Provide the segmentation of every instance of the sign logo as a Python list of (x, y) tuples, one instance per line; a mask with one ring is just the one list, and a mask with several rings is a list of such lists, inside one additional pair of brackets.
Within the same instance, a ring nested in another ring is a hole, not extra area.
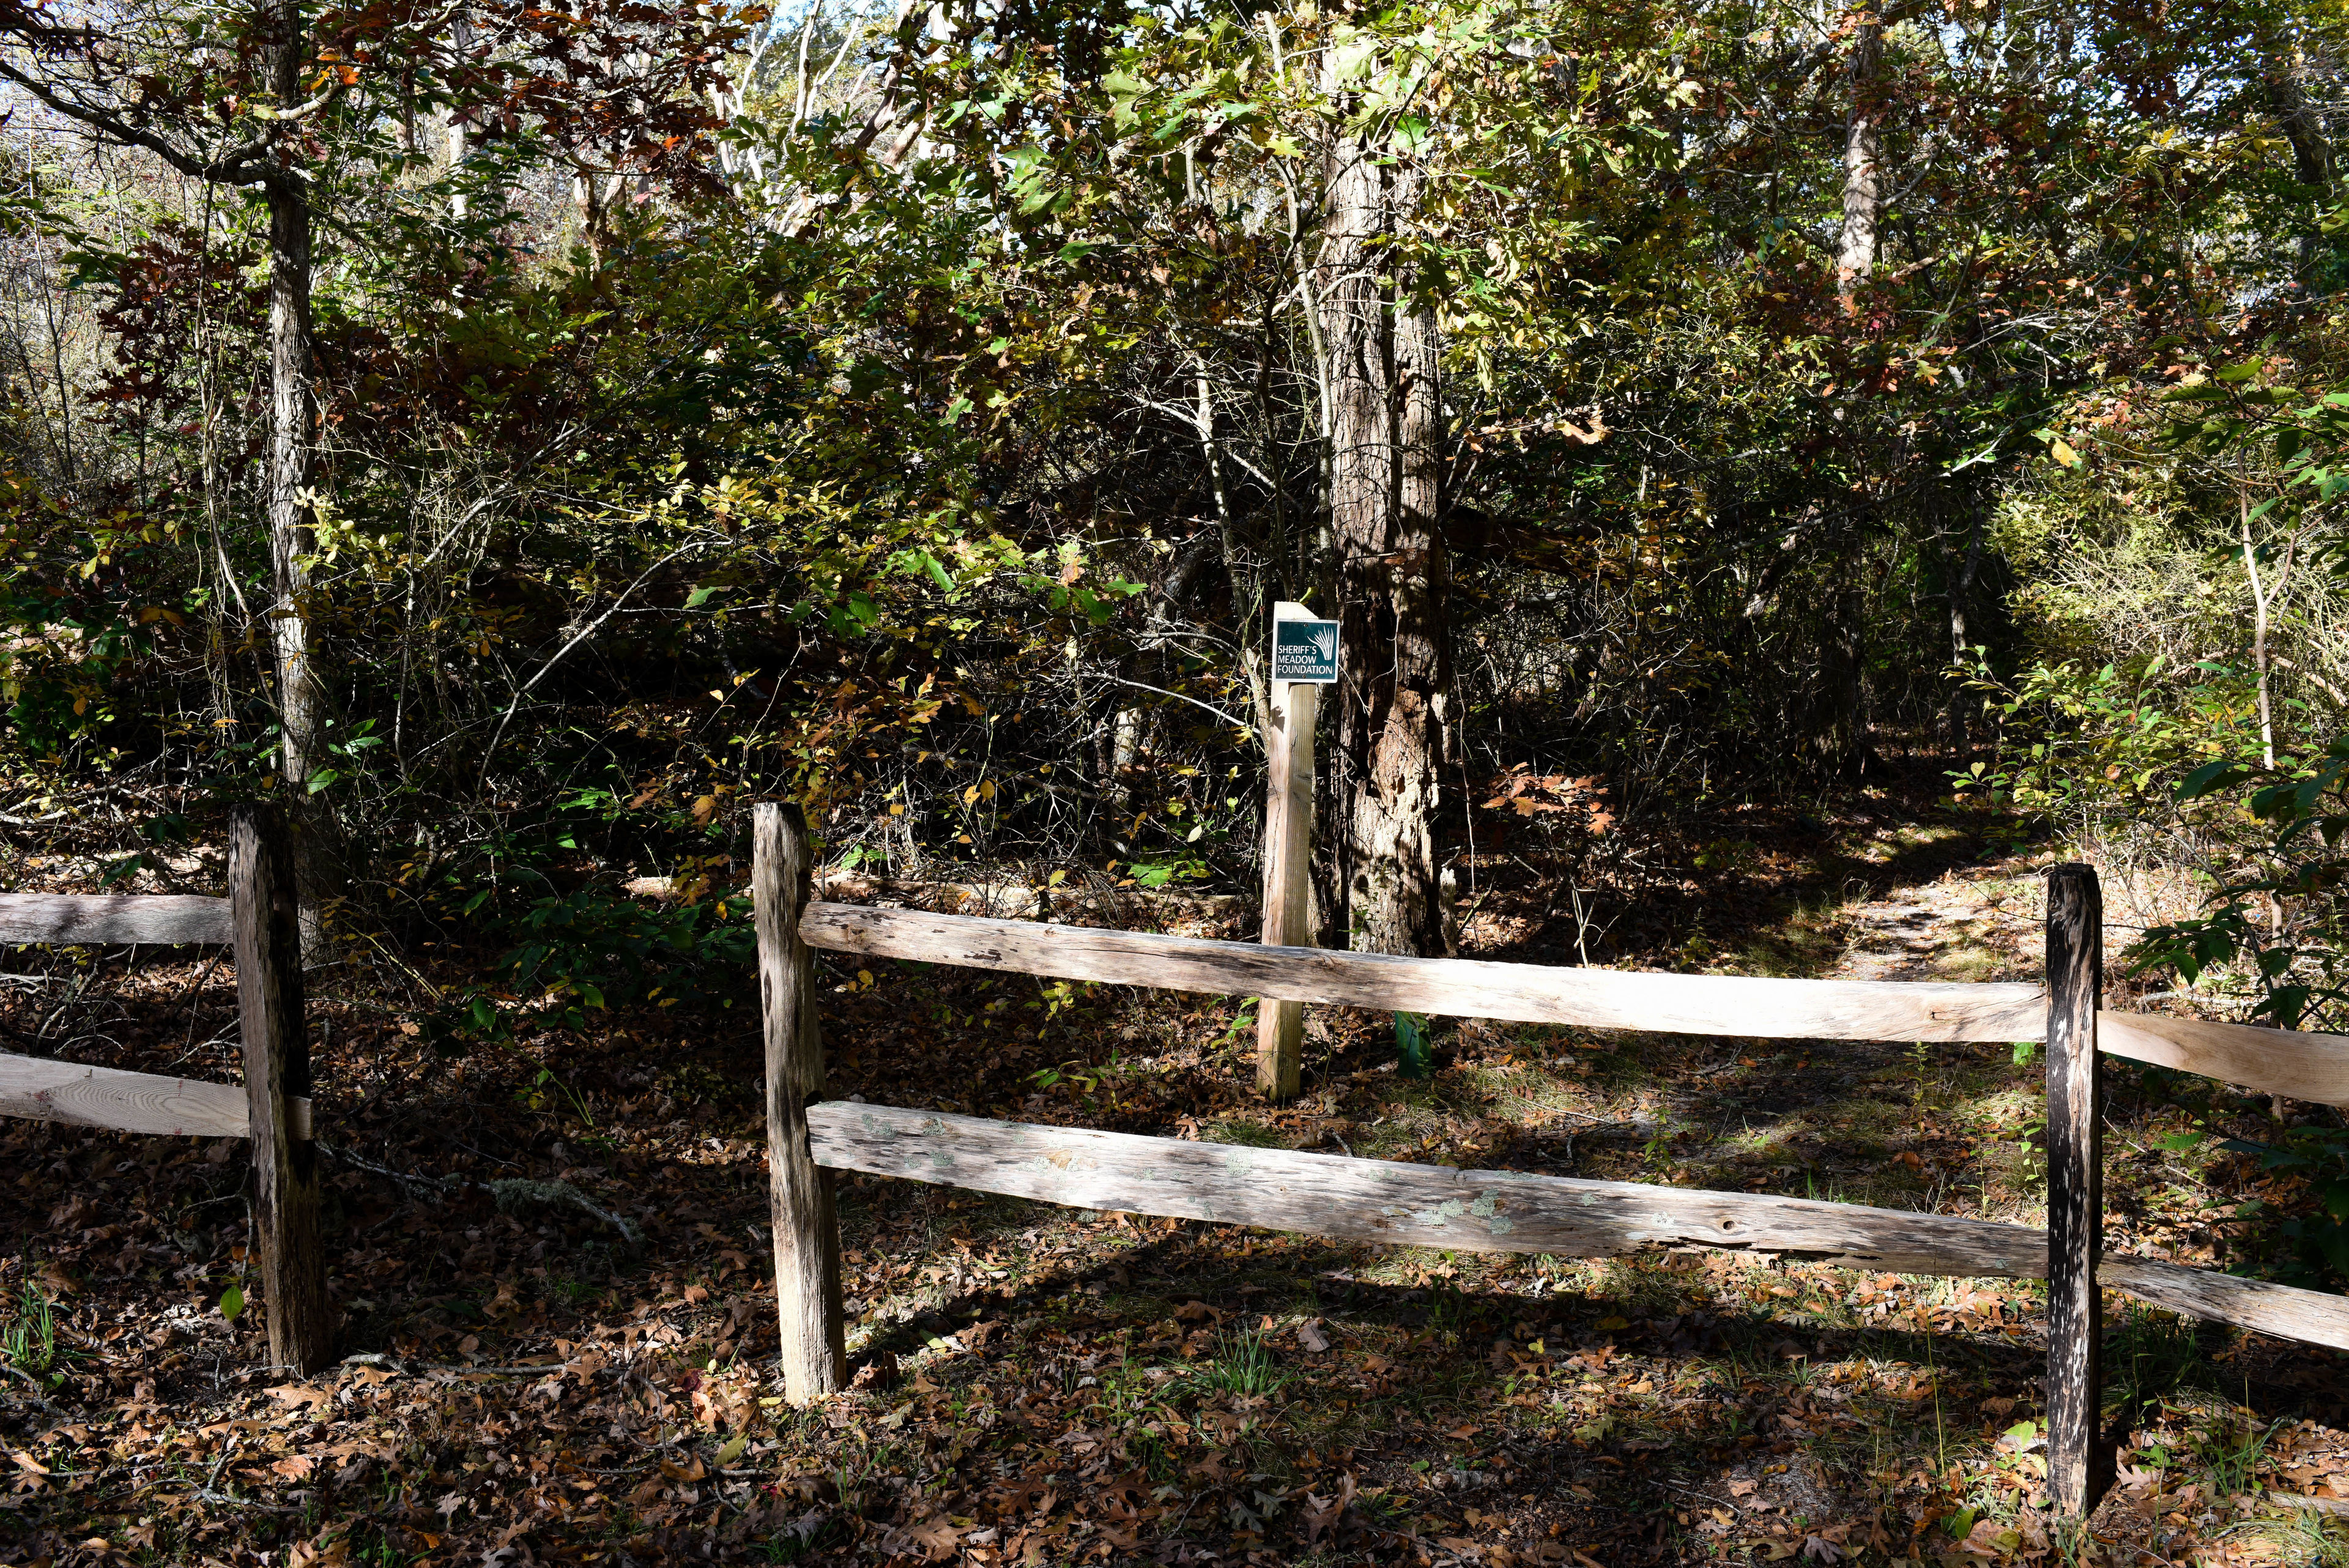
[(1335, 683), (1338, 674), (1339, 623), (1333, 619), (1281, 619), (1274, 621), (1273, 680), (1302, 683)]

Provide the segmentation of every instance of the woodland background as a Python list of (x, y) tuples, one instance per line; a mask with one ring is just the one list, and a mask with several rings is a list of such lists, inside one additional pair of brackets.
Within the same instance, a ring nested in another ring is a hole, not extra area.
[[(2342, 1028), (2349, 18), (2336, 4), (1406, 4), (1385, 9), (1056, 3), (783, 10), (597, 0), (565, 11), (481, 3), (0, 5), (0, 838), (12, 887), (213, 890), (228, 802), (285, 801), (301, 821), (327, 1094), (348, 1094), (351, 1223), (443, 1228), (496, 1281), (502, 1209), (430, 1185), (505, 1159), (565, 1219), (534, 1273), (456, 1309), (447, 1259), (339, 1282), (357, 1344), (481, 1362), (500, 1334), (707, 1308), (728, 1270), (719, 1231), (626, 1204), (626, 1245), (596, 1231), (647, 1170), (681, 1181), (728, 1154), (750, 993), (749, 805), (805, 804), (836, 885), (959, 906), (1249, 933), (1262, 810), (1265, 646), (1271, 604), (1301, 599), (1345, 626), (1346, 677), (1325, 712), (1316, 890), (1324, 945), (1779, 974), (1839, 962), (1857, 913), (1899, 887), (1996, 882), (1978, 917), (2028, 906), (2028, 869), (2095, 861), (2107, 880), (2109, 980), (2146, 1005)], [(1247, 1110), (1232, 1043), (1244, 1012), (1151, 1012), (1140, 1001), (841, 969), (840, 1072), (899, 1098), (1438, 1158), (1446, 1137), (1506, 1159), (1527, 1106), (1596, 1106), (1552, 1168), (1694, 1179), (1673, 1098), (1702, 1088), (1713, 1043), (1661, 1048), (1445, 1033), (1434, 1090), (1397, 1085), (1382, 1020), (1319, 1020), (1304, 1112)], [(962, 1511), (890, 1483), (785, 1480), (697, 1526), (697, 1484), (822, 1435), (706, 1391), (750, 1354), (756, 1307), (626, 1344), (692, 1348), (692, 1386), (611, 1395), (657, 1483), (580, 1540), (1009, 1559), (1084, 1494), (1111, 1549), (1184, 1561), (1185, 1528), (1217, 1519), (1237, 1549), (1427, 1553), (1411, 1511), (1364, 1513), (1325, 1433), (1281, 1449), (1263, 1408), (1285, 1377), (1268, 1345), (1318, 1356), (1288, 1319), (1164, 1265), (1188, 1315), (1169, 1343), (1220, 1369), (1231, 1427), (1180, 1418), (1174, 1483), (1111, 1447), (1087, 1494), (1055, 1480)], [(190, 1284), (202, 1333), (238, 1344), (226, 1177), (100, 1136), (17, 1127), (28, 1223), (10, 1364), (116, 1404), (115, 1438), (25, 1408), (27, 1556), (86, 1554), (133, 1427), (166, 1448), (171, 1373), (31, 1349), (121, 1241), (118, 1305), (162, 1268)], [(2349, 1279), (2349, 1133), (2330, 1109), (2127, 1081), (2177, 1185), (2179, 1252), (2306, 1283)], [(469, 1448), (454, 1405), (440, 1452), (338, 1436), (378, 1501), (359, 1529), (297, 1443), (255, 1486), (313, 1487), (285, 1519), (230, 1510), (212, 1538), (111, 1524), (112, 1551), (572, 1551), (425, 1495)], [(9, 1048), (124, 1064), (206, 1060), (169, 1002), (198, 966), (107, 980), (86, 956), (13, 959)], [(1510, 1355), (1572, 1382), (1614, 1353), (1447, 1294), (1451, 1262), (1393, 1281), (1392, 1369), (1448, 1333), (1490, 1350), (1494, 1398), (1516, 1398)], [(1910, 1131), (1868, 1144), (1906, 1201), (1953, 1201), (1988, 1133), (1932, 1118), (2027, 1087), (2029, 1064), (1915, 1065)], [(1889, 1463), (1916, 1542), (2045, 1555), (2007, 1488)], [(1654, 1354), (1679, 1352), (1692, 1284), (1587, 1281), (1611, 1343), (1654, 1328)], [(2329, 1407), (2289, 1376), (2211, 1417), (2210, 1451)], [(1618, 1545), (1661, 1560), (1763, 1540), (1637, 1506)], [(2004, 1129), (1979, 1202), (2028, 1210), (2029, 1114), (1981, 1113)], [(1809, 1504), (1794, 1545), (1834, 1562), (1886, 1527)], [(935, 1249), (963, 1221), (877, 1198), (857, 1221)], [(1796, 1060), (1728, 1049), (1777, 1115), (1804, 1112)], [(84, 1181), (128, 1179), (143, 1220), (75, 1210)], [(1736, 1179), (1816, 1184), (1781, 1141)], [(2024, 973), (2010, 930), (1955, 972)], [(1495, 1083), (1557, 1057), (1535, 1098)]]

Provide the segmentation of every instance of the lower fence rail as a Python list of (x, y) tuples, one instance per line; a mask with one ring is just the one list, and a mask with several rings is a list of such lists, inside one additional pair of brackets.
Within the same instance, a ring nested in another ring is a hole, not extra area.
[[(816, 1165), (1099, 1210), (1243, 1225), (1374, 1243), (1588, 1258), (1697, 1247), (1795, 1258), (1862, 1270), (1961, 1277), (2045, 1278), (2048, 1233), (2023, 1225), (1825, 1201), (1502, 1171), (1475, 1170), (1023, 1123), (836, 1100), (805, 1108)], [(2230, 1324), (2349, 1350), (2349, 1299), (2147, 1259), (2105, 1254), (2102, 1282), (2157, 1306)]]
[[(247, 1138), (253, 1127), (251, 1096), (247, 1087), (0, 1054), (0, 1116), (76, 1125), (144, 1135)], [(312, 1103), (307, 1096), (289, 1096), (285, 1106), (286, 1121), (295, 1138), (311, 1138)]]

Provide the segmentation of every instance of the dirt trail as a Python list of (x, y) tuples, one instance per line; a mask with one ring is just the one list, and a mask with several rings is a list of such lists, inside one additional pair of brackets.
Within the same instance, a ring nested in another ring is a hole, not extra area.
[(1950, 940), (1948, 912), (1940, 900), (1920, 896), (1945, 885), (1937, 883), (1922, 888), (1906, 888), (1889, 898), (1863, 902), (1847, 911), (1849, 941), (1831, 971), (1831, 978), (1869, 981), (1910, 981), (1932, 978), (1936, 962)]
[(1992, 872), (1939, 877), (1857, 901), (1839, 911), (1845, 948), (1824, 978), (1871, 981), (1979, 981), (2036, 978), (2035, 921), (2023, 918), (2016, 878)]

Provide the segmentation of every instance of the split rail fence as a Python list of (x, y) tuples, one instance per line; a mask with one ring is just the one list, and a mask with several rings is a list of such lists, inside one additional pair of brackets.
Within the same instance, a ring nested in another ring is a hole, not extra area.
[[(1352, 1241), (1587, 1258), (1694, 1246), (1899, 1272), (2048, 1281), (2049, 1483), (2059, 1508), (2084, 1512), (2109, 1477), (2112, 1438), (2098, 1431), (2102, 1287), (2205, 1319), (2349, 1351), (2349, 1298), (2102, 1251), (2100, 1056), (2107, 1053), (2319, 1104), (2349, 1105), (2349, 1038), (2102, 1011), (2101, 893), (2088, 867), (2059, 867), (2049, 876), (2045, 985), (1824, 981), (1643, 973), (1319, 950), (810, 901), (812, 848), (796, 810), (765, 804), (755, 813), (753, 867), (782, 1368), (790, 1398), (803, 1404), (843, 1387), (848, 1361), (833, 1173), (848, 1169), (1093, 1209), (1308, 1232)], [(1781, 1197), (1428, 1166), (1026, 1124), (827, 1099), (812, 949), (843, 953), (1269, 1000), (1596, 1028), (1739, 1037), (1940, 1043), (2046, 1041), (2048, 1228)], [(146, 1134), (248, 1137), (253, 1144), (254, 1233), (272, 1363), (308, 1374), (330, 1360), (295, 890), (288, 837), (274, 810), (243, 806), (232, 820), (229, 898), (0, 895), (0, 943), (223, 945), (234, 949), (246, 1080), (241, 1087), (0, 1054), (0, 1114)]]
[[(853, 1170), (1092, 1209), (1269, 1228), (1362, 1241), (1588, 1258), (1683, 1247), (1726, 1249), (1912, 1274), (2046, 1279), (2050, 1493), (2064, 1512), (2084, 1513), (2109, 1480), (2114, 1437), (2099, 1432), (2102, 1286), (2178, 1313), (2349, 1350), (2349, 1299), (2102, 1250), (2100, 1052), (2298, 1098), (2349, 1106), (2349, 1038), (2101, 1011), (2101, 892), (2089, 867), (2060, 866), (2049, 876), (2045, 984), (1830, 981), (1643, 973), (1319, 950), (810, 901), (811, 845), (796, 811), (770, 804), (756, 810), (753, 880), (762, 1000), (773, 1229), (786, 1394), (802, 1404), (841, 1388), (848, 1371), (833, 1172)], [(827, 1099), (811, 949), (1058, 978), (1380, 1010), (1611, 1029), (1754, 1038), (2046, 1044), (2049, 1228), (1774, 1196), (1427, 1166), (1035, 1125)]]
[(188, 1080), (0, 1053), (0, 1115), (151, 1135), (248, 1138), (252, 1147), (254, 1270), (273, 1364), (309, 1375), (331, 1359), (333, 1326), (326, 1296), (319, 1221), (319, 1188), (293, 860), (282, 815), (268, 806), (240, 806), (232, 816), (228, 897), (0, 895), (0, 944), (212, 945), (234, 950), (245, 1080), (243, 1085)]

